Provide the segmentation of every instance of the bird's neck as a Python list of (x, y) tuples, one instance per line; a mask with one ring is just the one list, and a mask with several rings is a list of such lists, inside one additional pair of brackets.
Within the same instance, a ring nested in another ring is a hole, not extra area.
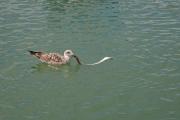
[(69, 62), (70, 58), (69, 56), (65, 55), (64, 54), (64, 58), (66, 62)]

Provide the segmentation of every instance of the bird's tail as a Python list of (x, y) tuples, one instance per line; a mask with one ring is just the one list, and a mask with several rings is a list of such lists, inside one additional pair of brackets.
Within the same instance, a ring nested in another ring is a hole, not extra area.
[(38, 52), (29, 50), (27, 51), (32, 55), (37, 57), (40, 58), (42, 54), (42, 52)]

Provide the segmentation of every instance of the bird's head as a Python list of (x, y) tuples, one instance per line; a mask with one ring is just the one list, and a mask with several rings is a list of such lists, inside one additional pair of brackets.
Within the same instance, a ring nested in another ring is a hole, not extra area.
[(69, 59), (73, 57), (75, 58), (78, 63), (78, 64), (82, 64), (81, 63), (79, 59), (72, 51), (73, 50), (65, 50), (64, 53), (64, 57)]

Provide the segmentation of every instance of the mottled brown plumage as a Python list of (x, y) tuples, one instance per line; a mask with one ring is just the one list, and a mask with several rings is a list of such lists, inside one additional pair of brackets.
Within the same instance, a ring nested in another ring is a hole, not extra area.
[(75, 57), (79, 65), (80, 63), (81, 65), (79, 58), (76, 56), (74, 54), (71, 50), (66, 50), (65, 52), (64, 50), (64, 55), (62, 55), (58, 53), (47, 53), (41, 52), (29, 51), (31, 55), (35, 56), (36, 57), (42, 62), (49, 64), (55, 64), (60, 65), (69, 63), (70, 59), (73, 57)]

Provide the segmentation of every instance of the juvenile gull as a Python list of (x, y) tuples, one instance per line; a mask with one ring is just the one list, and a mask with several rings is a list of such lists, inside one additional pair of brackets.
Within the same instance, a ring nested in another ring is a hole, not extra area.
[(75, 58), (78, 64), (82, 64), (81, 63), (79, 59), (72, 51), (73, 50), (66, 50), (64, 51), (64, 55), (62, 55), (58, 53), (46, 53), (42, 52), (32, 51), (29, 50), (30, 54), (36, 57), (42, 62), (49, 64), (57, 65), (61, 65), (69, 63), (70, 59), (73, 57)]

